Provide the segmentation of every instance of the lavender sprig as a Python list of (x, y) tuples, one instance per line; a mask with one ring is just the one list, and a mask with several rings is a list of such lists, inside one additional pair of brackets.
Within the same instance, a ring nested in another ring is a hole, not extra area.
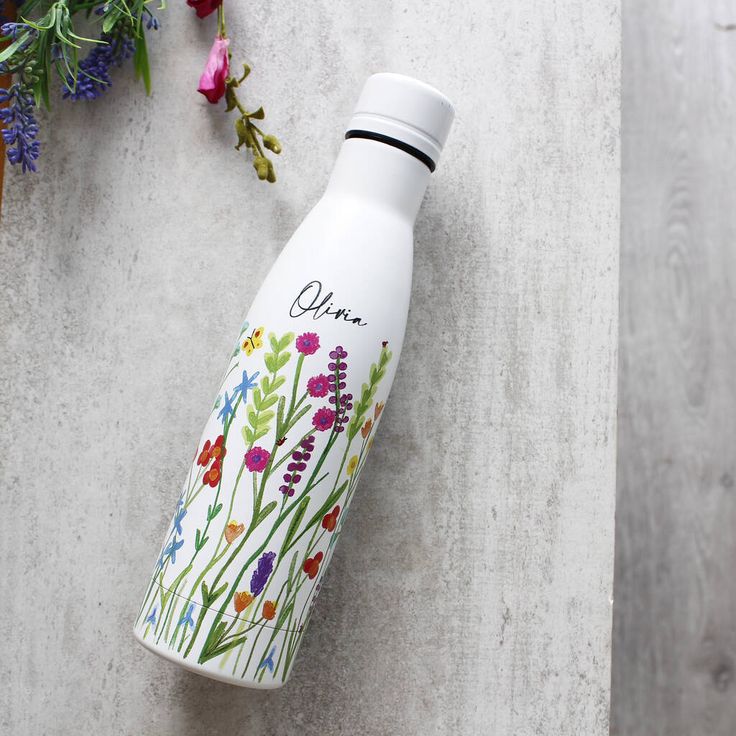
[[(151, 83), (146, 41), (146, 31), (157, 30), (160, 24), (146, 6), (152, 0), (128, 0), (119, 3), (99, 0), (77, 3), (66, 0), (25, 0), (22, 7), (23, 17), (21, 22), (5, 22), (0, 24), (0, 40), (5, 44), (0, 50), (0, 73), (14, 76), (13, 84), (0, 92), (0, 105), (7, 105), (0, 113), (3, 140), (7, 147), (7, 157), (11, 164), (20, 165), (23, 171), (36, 171), (35, 163), (39, 156), (38, 128), (33, 109), (42, 103), (50, 109), (50, 89), (53, 78), (58, 77), (64, 85), (63, 97), (73, 100), (94, 100), (112, 85), (110, 70), (132, 57), (136, 77), (143, 80), (146, 92), (150, 93)], [(97, 39), (80, 36), (75, 31), (74, 18), (81, 13), (98, 16), (101, 27), (101, 37)], [(79, 61), (80, 51), (84, 44), (93, 44), (85, 59)]]
[(286, 496), (290, 497), (294, 495), (295, 491), (294, 487), (300, 480), (314, 449), (315, 439), (315, 435), (309, 435), (299, 443), (299, 449), (295, 449), (291, 455), (291, 461), (287, 466), (287, 472), (283, 476), (284, 484), (279, 486), (279, 491)]
[(63, 97), (76, 101), (84, 99), (93, 100), (101, 96), (103, 92), (112, 86), (112, 80), (110, 76), (110, 69), (115, 66), (119, 67), (135, 53), (135, 40), (127, 35), (120, 33), (115, 35), (109, 34), (103, 34), (100, 40), (101, 44), (94, 47), (80, 63), (76, 77), (67, 76), (66, 83), (62, 89)]
[(336, 414), (335, 421), (335, 431), (340, 434), (346, 428), (342, 425), (349, 421), (347, 414), (353, 407), (353, 395), (349, 393), (341, 394), (347, 385), (345, 384), (347, 364), (345, 360), (349, 354), (342, 346), (338, 346), (328, 354), (331, 360), (328, 366), (329, 374), (328, 379), (330, 394), (329, 403), (333, 405)]
[(2, 137), (7, 149), (7, 158), (11, 164), (21, 166), (23, 172), (37, 171), (35, 163), (40, 153), (40, 144), (36, 139), (39, 129), (34, 116), (35, 102), (32, 91), (22, 80), (21, 81), (12, 85), (7, 89), (0, 89), (0, 104), (7, 104), (4, 108), (0, 109), (0, 120), (3, 124)]

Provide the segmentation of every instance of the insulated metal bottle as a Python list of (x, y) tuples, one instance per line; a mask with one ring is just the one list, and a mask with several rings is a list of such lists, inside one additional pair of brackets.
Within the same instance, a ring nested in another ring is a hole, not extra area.
[(271, 269), (246, 316), (167, 531), (133, 630), (139, 642), (154, 652), (200, 674), (242, 686), (274, 689), (289, 677), (323, 575), (329, 563), (389, 393), (403, 341), (410, 296), (414, 222), (427, 185), (451, 126), (454, 111), (448, 99), (428, 85), (394, 73), (370, 76), (363, 89), (325, 193), (294, 234)]

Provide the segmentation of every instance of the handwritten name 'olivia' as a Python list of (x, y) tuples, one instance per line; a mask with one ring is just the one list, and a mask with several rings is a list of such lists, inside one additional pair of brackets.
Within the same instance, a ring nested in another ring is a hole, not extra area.
[(289, 312), (290, 316), (294, 318), (311, 313), (314, 320), (324, 317), (330, 317), (360, 326), (368, 325), (359, 317), (351, 316), (351, 310), (343, 307), (335, 308), (333, 301), (333, 292), (331, 291), (324, 296), (322, 294), (322, 285), (320, 281), (314, 280), (305, 285), (294, 301)]

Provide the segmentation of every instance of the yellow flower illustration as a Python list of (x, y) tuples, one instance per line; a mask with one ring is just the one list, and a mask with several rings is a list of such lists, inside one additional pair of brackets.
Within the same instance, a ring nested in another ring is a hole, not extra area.
[(352, 476), (356, 469), (358, 464), (358, 456), (354, 454), (350, 459), (347, 466), (347, 475)]

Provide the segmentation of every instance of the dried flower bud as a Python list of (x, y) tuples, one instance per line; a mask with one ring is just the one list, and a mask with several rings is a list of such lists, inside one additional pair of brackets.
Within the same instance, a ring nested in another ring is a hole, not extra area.
[(256, 156), (253, 162), (253, 165), (255, 169), (260, 180), (266, 180), (269, 175), (269, 161), (266, 157)]
[(280, 143), (276, 137), (272, 135), (264, 135), (263, 138), (263, 145), (274, 153), (280, 155), (282, 148)]
[(276, 179), (275, 170), (271, 161), (267, 159), (268, 163), (268, 167), (267, 180), (270, 183), (275, 183)]

